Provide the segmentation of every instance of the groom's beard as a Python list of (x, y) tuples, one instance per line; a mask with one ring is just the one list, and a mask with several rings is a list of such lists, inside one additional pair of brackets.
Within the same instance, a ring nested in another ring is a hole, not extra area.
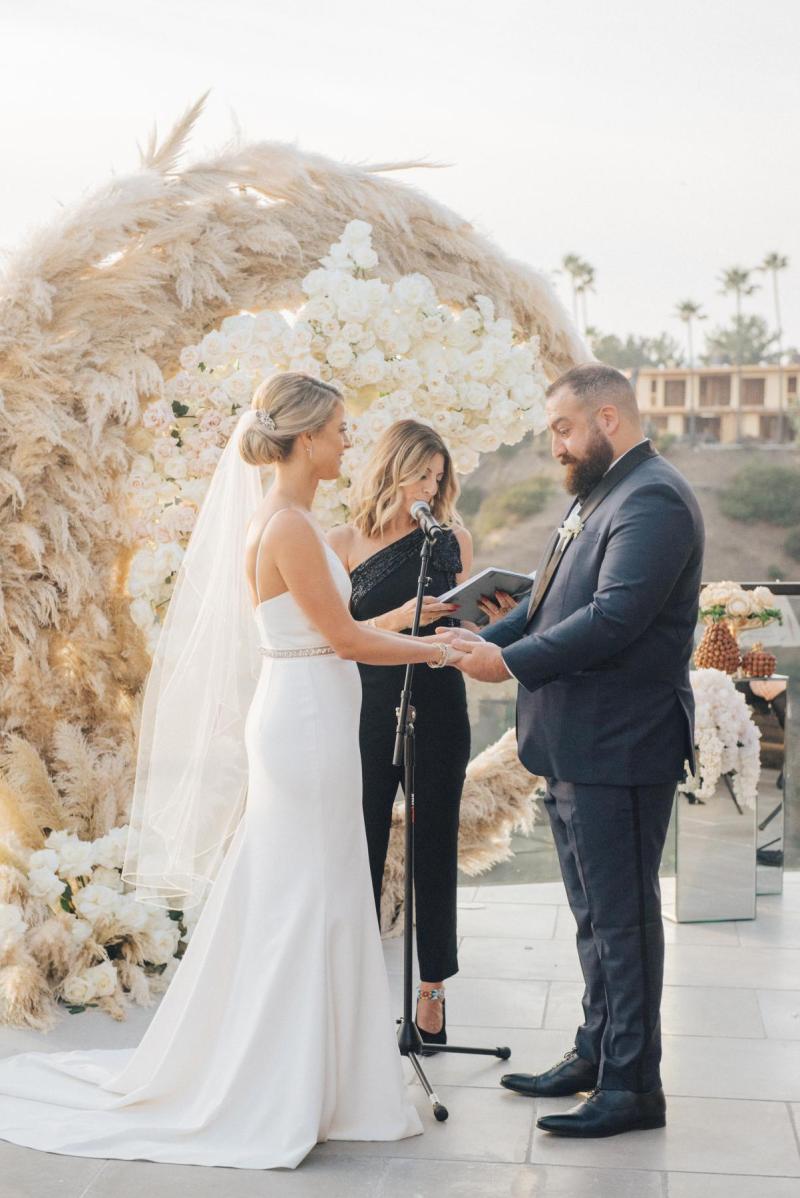
[(605, 474), (614, 459), (613, 447), (607, 437), (596, 426), (583, 459), (578, 459), (568, 454), (561, 457), (560, 462), (566, 466), (565, 488), (567, 492), (584, 500)]

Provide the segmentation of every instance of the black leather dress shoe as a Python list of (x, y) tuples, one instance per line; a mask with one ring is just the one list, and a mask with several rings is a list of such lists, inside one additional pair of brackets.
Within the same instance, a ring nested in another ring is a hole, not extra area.
[(596, 1085), (598, 1078), (598, 1067), (578, 1055), (577, 1050), (571, 1049), (558, 1064), (542, 1074), (536, 1075), (516, 1073), (503, 1075), (500, 1084), (510, 1090), (532, 1097), (558, 1097), (569, 1096), (585, 1090), (590, 1090)]
[(666, 1105), (663, 1090), (659, 1088), (645, 1093), (614, 1090), (595, 1089), (584, 1101), (566, 1113), (543, 1116), (537, 1120), (537, 1127), (557, 1135), (580, 1138), (607, 1137), (633, 1130), (640, 1130), (664, 1127), (666, 1122)]

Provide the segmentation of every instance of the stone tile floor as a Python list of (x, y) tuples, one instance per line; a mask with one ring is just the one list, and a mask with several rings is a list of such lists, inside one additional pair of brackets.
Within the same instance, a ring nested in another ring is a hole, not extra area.
[[(452, 1042), (512, 1046), (511, 1064), (484, 1057), (435, 1057), (426, 1062), (429, 1077), (451, 1114), (447, 1124), (434, 1123), (417, 1083), (410, 1079), (425, 1125), (425, 1135), (397, 1143), (329, 1143), (318, 1147), (296, 1171), (264, 1172), (83, 1159), (35, 1152), (0, 1142), (0, 1198), (218, 1198), (315, 1198), (478, 1198), (797, 1198), (800, 1193), (800, 873), (787, 874), (784, 895), (761, 898), (756, 922), (665, 926), (668, 942), (664, 1004), (664, 1081), (669, 1107), (667, 1129), (597, 1141), (571, 1142), (535, 1131), (536, 1114), (569, 1106), (572, 1100), (534, 1102), (500, 1090), (496, 1082), (507, 1068), (534, 1071), (551, 1064), (568, 1048), (579, 1011), (580, 985), (570, 917), (560, 883), (466, 886), (460, 890), (461, 972), (447, 984)], [(0, 1054), (29, 1049), (136, 1044), (153, 1012), (139, 1011), (120, 1026), (93, 1012), (67, 1019), (50, 1035), (0, 1030)], [(385, 942), (387, 966), (400, 1011), (401, 941)]]

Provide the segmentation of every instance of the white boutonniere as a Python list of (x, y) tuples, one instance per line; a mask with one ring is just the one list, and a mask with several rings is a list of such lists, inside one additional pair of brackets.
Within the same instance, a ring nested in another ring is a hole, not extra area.
[(563, 551), (571, 541), (579, 536), (585, 526), (577, 509), (572, 512), (557, 530), (559, 539), (558, 546), (559, 550)]

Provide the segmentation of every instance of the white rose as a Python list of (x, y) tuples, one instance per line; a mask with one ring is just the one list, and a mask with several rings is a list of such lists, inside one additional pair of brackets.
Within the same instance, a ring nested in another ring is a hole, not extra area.
[(750, 604), (746, 595), (742, 594), (731, 596), (726, 605), (726, 614), (732, 618), (741, 618), (750, 615)]
[(425, 317), (422, 322), (422, 329), (425, 336), (430, 336), (434, 337), (438, 336), (442, 333), (444, 321), (442, 317), (438, 314), (433, 314)]
[(63, 846), (72, 838), (74, 834), (65, 829), (58, 829), (50, 832), (45, 841), (46, 847), (55, 851), (59, 852)]
[(325, 269), (319, 268), (310, 272), (303, 279), (301, 285), (304, 292), (310, 296), (316, 296), (326, 291), (328, 284), (328, 273)]
[(487, 425), (477, 431), (473, 438), (473, 447), (480, 453), (494, 452), (501, 443), (500, 438), (492, 428)]
[(64, 843), (59, 853), (59, 863), (57, 867), (57, 872), (61, 878), (84, 876), (90, 876), (92, 868), (94, 857), (92, 844), (75, 837)]
[[(170, 405), (164, 400), (157, 400), (146, 408), (142, 415), (141, 423), (145, 428), (156, 429), (163, 429), (169, 426), (175, 418)], [(182, 377), (179, 374), (173, 382)], [(188, 390), (188, 376), (184, 376), (187, 381)]]
[(175, 454), (164, 460), (163, 467), (164, 472), (167, 477), (178, 480), (187, 477), (188, 469), (185, 459), (178, 454)]
[(110, 918), (115, 915), (118, 898), (117, 892), (109, 887), (90, 882), (88, 885), (78, 890), (73, 897), (73, 903), (77, 912), (92, 924), (103, 918)]
[(778, 605), (775, 597), (769, 588), (761, 586), (755, 588), (749, 593), (751, 599), (752, 605), (756, 612), (761, 612), (767, 609), (774, 609)]
[(29, 869), (46, 869), (54, 872), (57, 867), (58, 863), (58, 856), (54, 849), (50, 848), (46, 848), (32, 852), (29, 857), (28, 862)]
[(468, 474), (476, 468), (479, 463), (479, 454), (471, 448), (463, 447), (457, 447), (453, 453), (453, 460), (456, 471), (460, 474)]
[(104, 866), (97, 866), (94, 870), (92, 876), (92, 881), (97, 884), (105, 886), (118, 892), (122, 892), (124, 885), (122, 878), (118, 870)]
[(118, 921), (126, 930), (133, 932), (143, 931), (147, 927), (150, 917), (150, 911), (145, 904), (127, 895), (120, 895), (115, 914)]
[(418, 309), (425, 307), (435, 308), (438, 303), (433, 287), (429, 279), (417, 272), (403, 277), (394, 283), (392, 289), (392, 294), (395, 301), (401, 308)]
[(349, 254), (348, 247), (339, 242), (331, 246), (328, 254), (320, 260), (322, 265), (330, 271), (337, 271), (346, 272), (352, 268), (352, 261)]
[(348, 222), (342, 235), (341, 241), (350, 248), (361, 244), (370, 242), (372, 233), (372, 227), (369, 223), (359, 219), (355, 219)]
[(377, 265), (379, 259), (377, 253), (368, 245), (356, 246), (351, 249), (350, 256), (358, 268), (366, 270), (373, 268)]
[(181, 537), (190, 533), (195, 525), (198, 513), (195, 508), (187, 504), (175, 504), (163, 510), (162, 521), (171, 537)]
[(83, 1005), (89, 1002), (94, 996), (91, 981), (83, 974), (73, 974), (65, 979), (62, 985), (62, 993), (68, 1004)]
[(0, 903), (0, 954), (4, 953), (13, 948), (22, 940), (25, 934), (26, 927), (21, 910), (17, 905), (4, 903)]
[(151, 933), (149, 938), (151, 947), (146, 958), (153, 964), (165, 964), (173, 957), (176, 951), (179, 934), (168, 929), (162, 929)]
[(85, 975), (86, 979), (93, 991), (94, 997), (108, 997), (115, 993), (117, 986), (117, 979), (116, 970), (111, 961), (106, 960), (97, 965), (86, 970)]
[(221, 364), (224, 359), (226, 352), (226, 338), (219, 332), (213, 331), (205, 336), (200, 346), (201, 358), (207, 366), (215, 366)]
[(53, 870), (45, 867), (31, 869), (28, 876), (31, 893), (36, 897), (40, 898), (49, 904), (53, 904), (59, 900), (65, 889), (65, 883), (56, 874)]
[(230, 400), (236, 403), (243, 403), (250, 400), (253, 390), (253, 381), (251, 375), (245, 371), (239, 370), (224, 380), (223, 387)]
[(356, 367), (366, 384), (374, 384), (380, 381), (384, 377), (386, 364), (382, 352), (376, 348), (358, 356)]
[(328, 347), (326, 355), (327, 360), (331, 367), (337, 370), (343, 369), (350, 365), (353, 360), (353, 354), (350, 346), (345, 340), (338, 340), (331, 343)]
[(172, 541), (158, 547), (155, 554), (158, 565), (161, 572), (161, 577), (165, 579), (177, 570), (184, 555), (184, 549), (177, 542)]
[(181, 481), (180, 494), (182, 499), (187, 502), (199, 507), (202, 503), (208, 488), (208, 481), (204, 478), (193, 478)]
[[(189, 374), (182, 370), (169, 381), (169, 390), (178, 400), (182, 401), (189, 395), (191, 388), (192, 380)], [(170, 408), (170, 418), (174, 417)]]
[(495, 365), (495, 361), (493, 355), (484, 348), (479, 348), (468, 355), (467, 362), (467, 368), (471, 376), (476, 379), (486, 379), (492, 372)]
[(70, 916), (67, 926), (72, 939), (78, 945), (83, 944), (92, 936), (93, 932), (91, 925), (84, 919), (74, 916)]
[(182, 349), (180, 355), (179, 359), (181, 367), (186, 371), (191, 371), (196, 369), (199, 365), (202, 359), (199, 350), (197, 346), (187, 346)]
[(488, 297), (484, 295), (477, 295), (474, 297), (476, 306), (486, 326), (491, 325), (494, 320), (495, 309), (493, 301)]
[(370, 315), (370, 309), (368, 297), (362, 290), (355, 288), (336, 298), (339, 318), (344, 323), (364, 323)]
[(471, 382), (459, 385), (457, 389), (459, 397), (464, 407), (470, 410), (481, 410), (487, 406), (489, 399), (489, 393), (488, 389), (484, 384), (477, 382)]
[(248, 325), (237, 328), (226, 336), (227, 351), (232, 357), (237, 358), (250, 347), (253, 337), (254, 330), (252, 321), (248, 321)]

